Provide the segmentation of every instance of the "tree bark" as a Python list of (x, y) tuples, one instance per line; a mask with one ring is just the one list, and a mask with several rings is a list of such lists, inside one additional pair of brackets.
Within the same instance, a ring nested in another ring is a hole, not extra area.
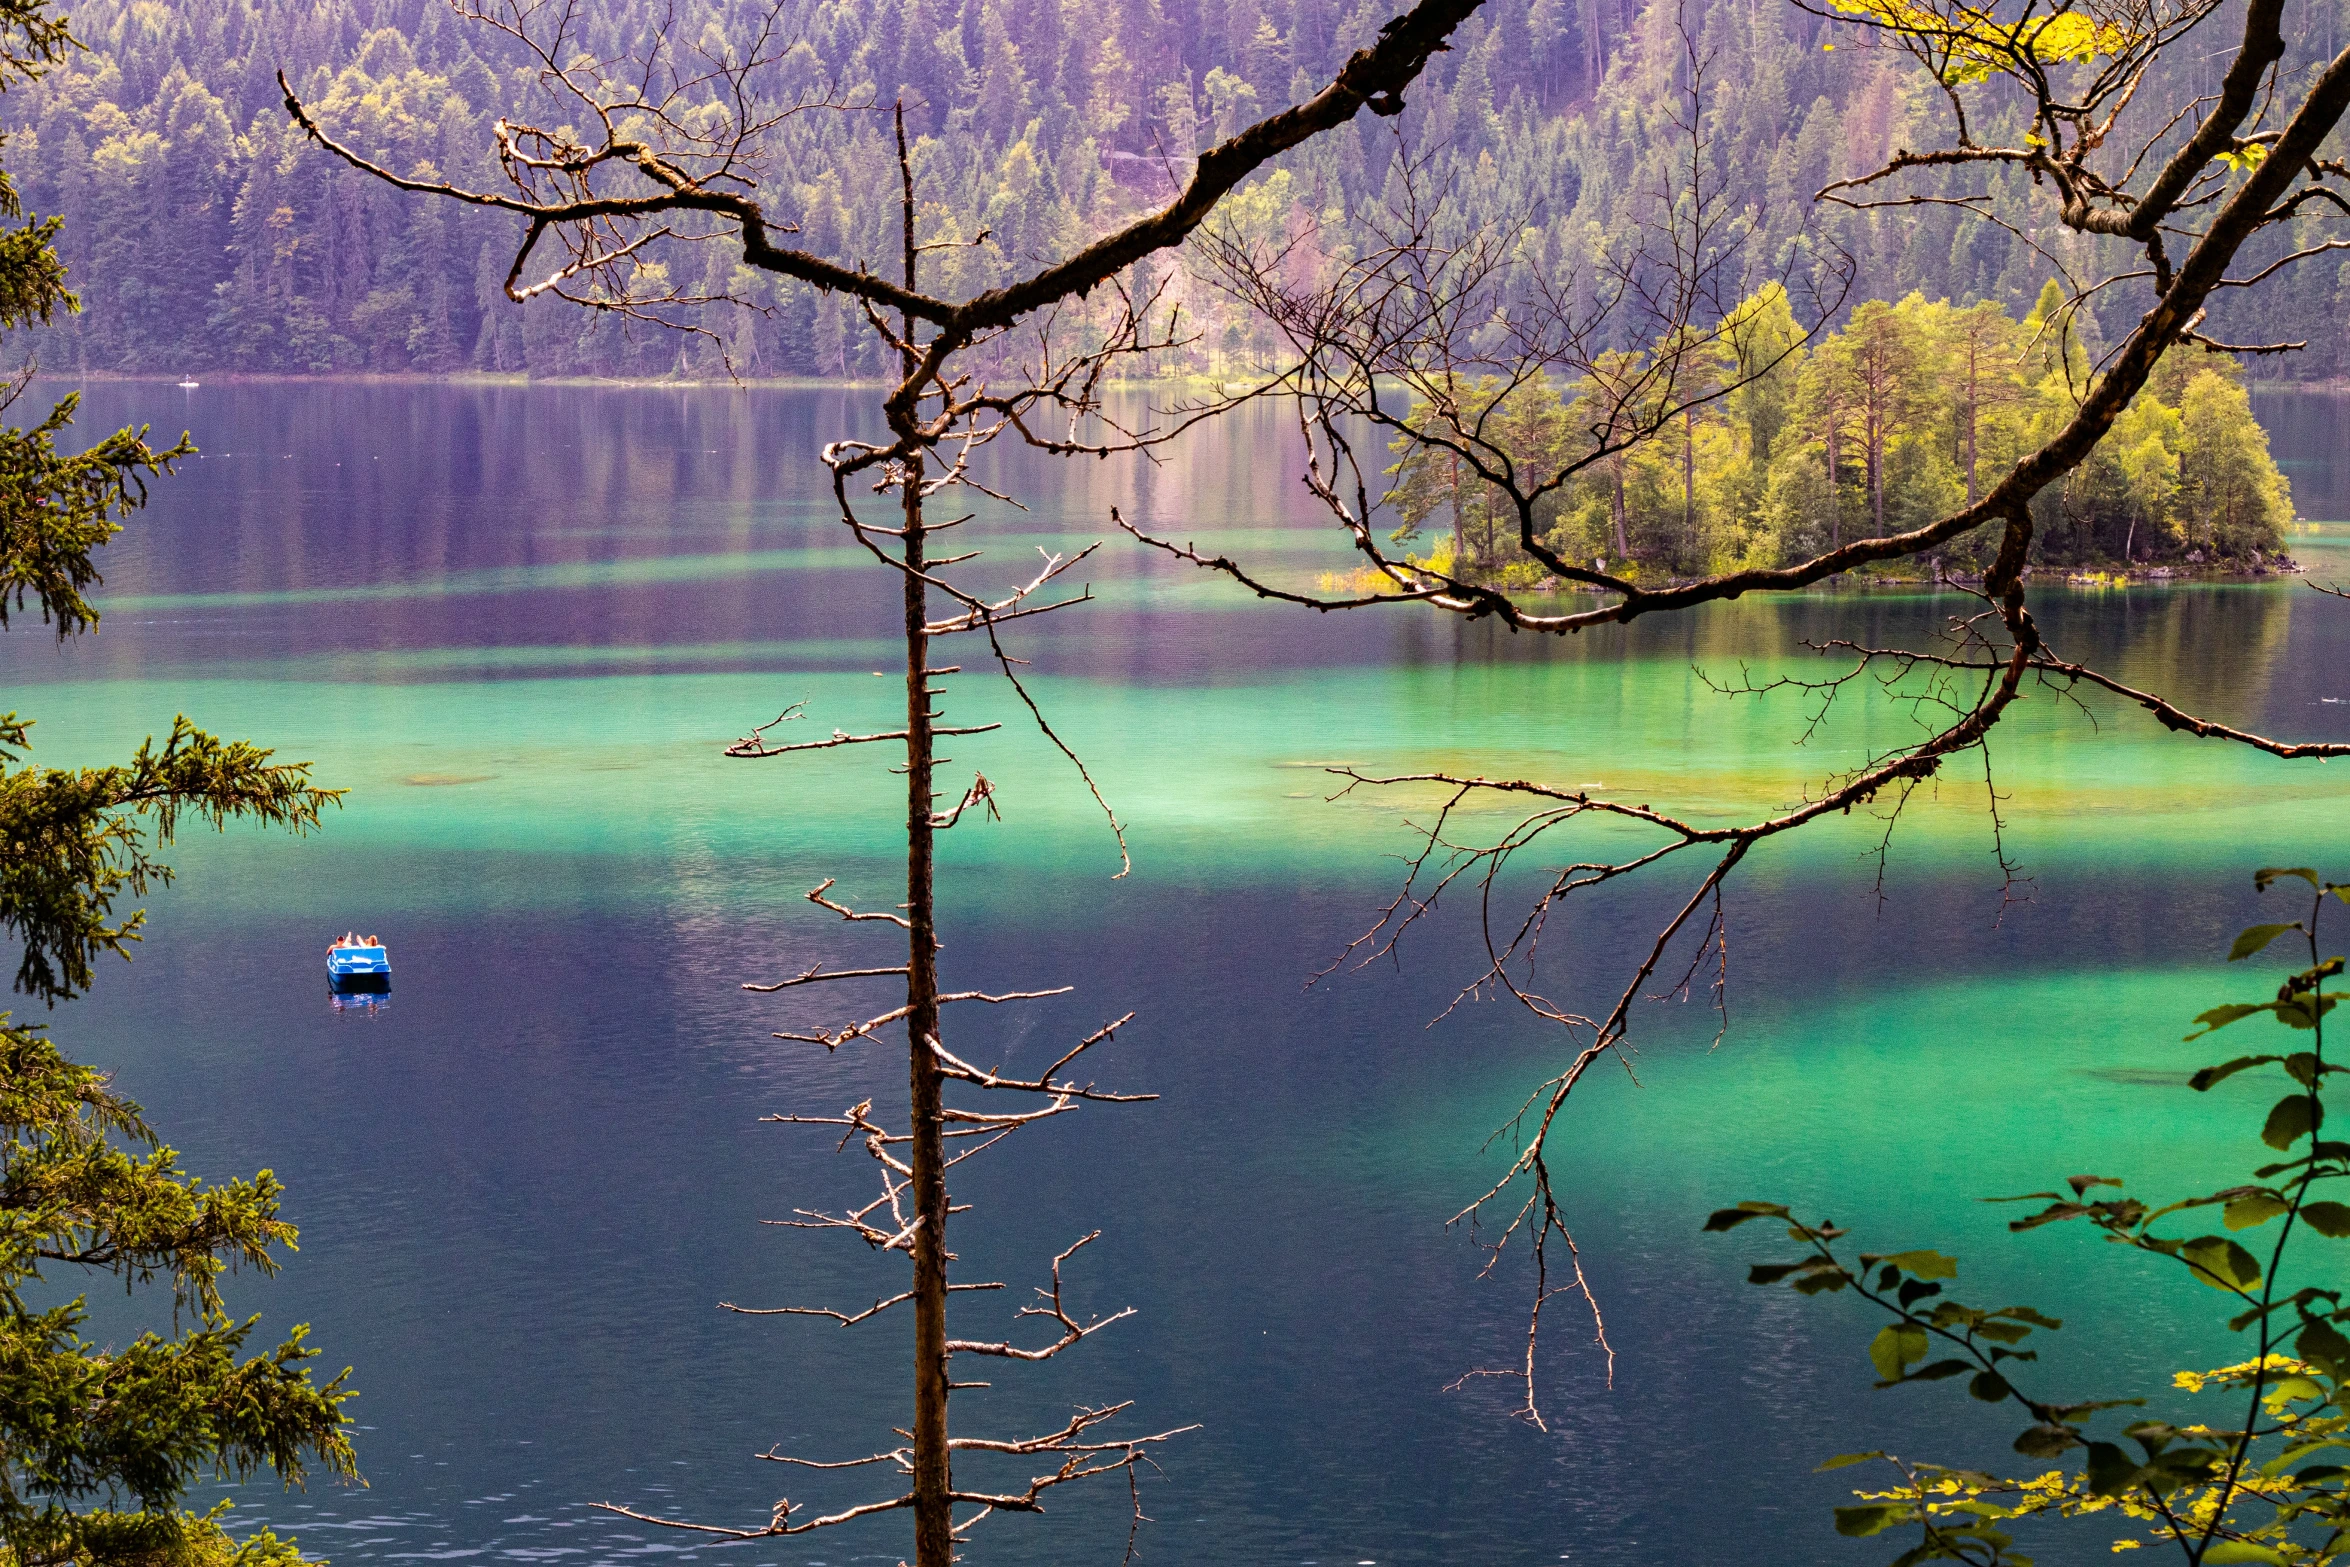
[(1966, 503), (1970, 508), (1976, 503), (1979, 408), (1979, 344), (1971, 335), (1967, 342), (1966, 441)]
[(1610, 503), (1615, 549), (1619, 559), (1628, 561), (1631, 557), (1627, 531), (1627, 505), (1624, 485), (1622, 460), (1620, 456), (1611, 459), (1609, 464), (1611, 477)]
[[(915, 1416), (913, 1436), (915, 1567), (950, 1567), (954, 1559), (948, 1426), (946, 1188), (944, 1177), (942, 1079), (933, 1049), (940, 1027), (936, 963), (934, 883), (933, 692), (929, 686), (925, 538), (921, 487), (926, 465), (918, 448), (906, 461), (901, 480), (908, 794), (907, 799), (908, 1036), (912, 1189), (915, 1219), (912, 1253), (915, 1318)], [(902, 265), (906, 290), (916, 287), (915, 209), (902, 105), (895, 118), (902, 183)], [(901, 372), (910, 382), (920, 364), (910, 346), (901, 350)], [(902, 342), (912, 345), (917, 324), (909, 313), (901, 319)]]
[(947, 1283), (945, 1236), (947, 1205), (942, 1142), (942, 1080), (931, 1048), (939, 1033), (934, 901), (932, 692), (927, 683), (926, 592), (918, 573), (925, 567), (920, 483), (924, 462), (916, 455), (907, 468), (904, 514), (908, 791), (909, 1061), (912, 1194), (918, 1226), (913, 1242), (916, 1371), (915, 1456), (916, 1567), (948, 1567), (953, 1558), (947, 1425), (946, 1307)]
[(1459, 458), (1455, 455), (1448, 460), (1448, 473), (1454, 554), (1453, 571), (1458, 572), (1465, 570), (1470, 560), (1466, 540)]
[(1831, 547), (1839, 547), (1841, 543), (1839, 492), (1840, 478), (1838, 452), (1837, 426), (1841, 413), (1841, 409), (1831, 409), (1825, 435), (1825, 449), (1827, 473), (1827, 496), (1831, 535)]
[(1872, 410), (1866, 428), (1865, 453), (1867, 468), (1866, 477), (1871, 499), (1871, 520), (1877, 535), (1884, 535), (1883, 462), (1886, 422), (1881, 411)]
[(1694, 501), (1694, 406), (1684, 410), (1684, 450), (1683, 455), (1685, 547), (1694, 549), (1696, 536)]

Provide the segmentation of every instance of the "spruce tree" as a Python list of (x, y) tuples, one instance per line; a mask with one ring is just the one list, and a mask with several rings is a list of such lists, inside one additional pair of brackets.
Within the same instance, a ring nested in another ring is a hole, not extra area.
[[(279, 1214), (280, 1186), (269, 1171), (214, 1186), (184, 1172), (135, 1104), (113, 1093), (103, 1072), (67, 1059), (42, 1027), (0, 1014), (0, 1560), (7, 1567), (293, 1563), (293, 1546), (264, 1531), (238, 1545), (219, 1528), (219, 1508), (197, 1515), (182, 1505), (193, 1485), (268, 1470), (296, 1482), (312, 1464), (340, 1477), (355, 1475), (344, 1415), (345, 1377), (314, 1383), (301, 1327), (272, 1349), (247, 1353), (259, 1318), (231, 1319), (217, 1286), (241, 1266), (271, 1273), (296, 1232)], [(238, 817), (305, 832), (339, 796), (253, 744), (218, 739), (181, 720), (121, 766), (51, 770), (27, 762), (30, 721), (0, 713), (0, 936), (21, 945), (13, 988), (52, 1007), (90, 987), (95, 960), (137, 941), (144, 915), (115, 905), (171, 878), (154, 856), (187, 813), (217, 828)], [(147, 498), (146, 483), (193, 450), (185, 439), (165, 450), (126, 428), (73, 455), (57, 448), (77, 404), (70, 396), (29, 428), (0, 428), (0, 631), (32, 612), (62, 640), (97, 628), (95, 554)], [(55, 246), (59, 221), (27, 216), (8, 177), (0, 172), (0, 329), (24, 329), (78, 309)], [(85, 1306), (60, 1286), (93, 1274), (168, 1297), (170, 1333), (148, 1332), (117, 1348), (84, 1339)], [(0, 0), (0, 90), (35, 79), (78, 45), (39, 0)]]

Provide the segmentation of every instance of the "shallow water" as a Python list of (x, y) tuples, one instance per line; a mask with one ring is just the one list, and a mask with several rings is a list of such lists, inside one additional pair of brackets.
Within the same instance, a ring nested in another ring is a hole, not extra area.
[[(1043, 1008), (955, 1020), (964, 1053), (1034, 1066), (1109, 1016), (1139, 1011), (1102, 1071), (1161, 1100), (1066, 1118), (972, 1164), (958, 1270), (1027, 1285), (1055, 1250), (1099, 1227), (1070, 1277), (1085, 1305), (1141, 1309), (1076, 1355), (957, 1401), (960, 1430), (1044, 1428), (1077, 1403), (1133, 1398), (1142, 1427), (1195, 1424), (1144, 1487), (1149, 1557), (1205, 1562), (1864, 1562), (1888, 1552), (1832, 1536), (1819, 1458), (1863, 1446), (1994, 1463), (2011, 1430), (1946, 1386), (1873, 1393), (1860, 1313), (1743, 1286), (1767, 1239), (1700, 1237), (1704, 1212), (1741, 1196), (1787, 1198), (1893, 1241), (1959, 1250), (1969, 1295), (2030, 1299), (2069, 1318), (2044, 1367), (2068, 1389), (2108, 1391), (2229, 1350), (2197, 1299), (2062, 1231), (2010, 1239), (1982, 1196), (2094, 1167), (2169, 1185), (2240, 1164), (2257, 1128), (2218, 1138), (2175, 1078), (2209, 1053), (2178, 1042), (2190, 1014), (2253, 987), (2215, 957), (2254, 911), (2252, 865), (2321, 859), (2341, 838), (2350, 772), (2276, 763), (2037, 695), (2000, 734), (1994, 776), (2031, 902), (2004, 907), (1979, 776), (1956, 774), (1904, 813), (1880, 902), (1865, 819), (1759, 852), (1731, 893), (1731, 1027), (1722, 1045), (1701, 1002), (1643, 1015), (1636, 1068), (1580, 1089), (1560, 1163), (1617, 1362), (1559, 1305), (1542, 1360), (1549, 1433), (1511, 1420), (1505, 1384), (1456, 1378), (1516, 1356), (1527, 1278), (1477, 1279), (1479, 1253), (1444, 1222), (1498, 1166), (1481, 1142), (1558, 1056), (1559, 1042), (1509, 1006), (1476, 1003), (1427, 1028), (1472, 966), (1473, 911), (1453, 908), (1389, 967), (1304, 986), (1388, 898), (1416, 796), (1329, 795), (1324, 763), (1533, 776), (1721, 814), (1778, 804), (1912, 722), (1893, 705), (1848, 704), (1802, 749), (1799, 701), (1721, 698), (1694, 671), (1817, 672), (1804, 638), (1923, 636), (1959, 603), (1925, 593), (1727, 605), (1674, 623), (1547, 643), (1406, 613), (1328, 617), (1263, 605), (1112, 542), (1083, 571), (1099, 602), (1034, 623), (1013, 651), (1129, 826), (1131, 877), (1081, 787), (997, 680), (961, 676), (949, 721), (1006, 723), (953, 749), (999, 784), (1007, 821), (949, 834), (942, 869), (948, 982), (1079, 986)], [(804, 392), (107, 384), (89, 389), (83, 428), (146, 419), (205, 448), (109, 553), (102, 634), (60, 651), (30, 628), (0, 639), (0, 676), (51, 765), (112, 759), (179, 712), (278, 747), (352, 794), (317, 839), (187, 840), (138, 960), (52, 1019), (73, 1051), (113, 1067), (198, 1171), (277, 1170), (305, 1239), (283, 1276), (230, 1294), (353, 1367), (367, 1491), (239, 1489), (238, 1524), (270, 1521), (336, 1561), (697, 1554), (694, 1541), (590, 1511), (597, 1501), (755, 1525), (781, 1493), (826, 1507), (870, 1493), (851, 1478), (793, 1476), (751, 1455), (870, 1453), (904, 1417), (902, 1323), (843, 1330), (715, 1307), (871, 1301), (897, 1274), (840, 1244), (760, 1223), (864, 1192), (862, 1158), (762, 1115), (827, 1113), (903, 1082), (889, 1048), (822, 1053), (769, 1038), (852, 1005), (745, 995), (737, 984), (884, 948), (801, 901), (825, 875), (867, 906), (890, 901), (897, 782), (866, 754), (729, 763), (723, 742), (805, 698), (814, 732), (887, 726), (895, 585), (836, 542), (810, 453), (863, 421), (854, 401)], [(2039, 611), (2054, 643), (2226, 719), (2305, 737), (2350, 738), (2350, 614), (2292, 584), (2048, 594)], [(1035, 556), (1102, 537), (1107, 508), (1301, 575), (1344, 564), (1344, 545), (1315, 524), (1278, 421), (1241, 419), (1155, 466), (1002, 462), (1031, 513), (985, 515), (1009, 581)], [(1555, 930), (1546, 979), (1588, 1006), (1680, 883), (1655, 882)], [(983, 1525), (973, 1562), (1112, 1559), (1124, 1544), (1122, 1493)], [(316, 948), (354, 926), (394, 949), (392, 1004), (368, 1017), (327, 1006)], [(2307, 512), (2336, 479), (2332, 405), (2264, 406)], [(716, 1549), (752, 1565), (898, 1559), (905, 1531), (888, 1520), (835, 1535)], [(1007, 1324), (1014, 1299), (957, 1303), (972, 1332)], [(2103, 1559), (2096, 1530), (2042, 1560)]]

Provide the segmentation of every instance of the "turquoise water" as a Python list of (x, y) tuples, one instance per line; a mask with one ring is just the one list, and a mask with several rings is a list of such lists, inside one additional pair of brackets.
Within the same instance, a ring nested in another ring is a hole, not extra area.
[[(1104, 1071), (1163, 1100), (1069, 1119), (973, 1165), (959, 1265), (1022, 1283), (1079, 1233), (1105, 1231), (1072, 1277), (1092, 1304), (1142, 1308), (1080, 1355), (957, 1404), (965, 1430), (1057, 1424), (1072, 1402), (1132, 1397), (1150, 1428), (1198, 1422), (1146, 1486), (1146, 1554), (1198, 1562), (1849, 1562), (1883, 1554), (1832, 1536), (1819, 1457), (1868, 1445), (1988, 1463), (2011, 1433), (1946, 1388), (1871, 1393), (1862, 1317), (1738, 1283), (1767, 1241), (1699, 1237), (1704, 1212), (1741, 1196), (1788, 1198), (1896, 1242), (1960, 1250), (1969, 1292), (2033, 1300), (2069, 1317), (2046, 1371), (2068, 1391), (2105, 1392), (2220, 1353), (2196, 1301), (2063, 1232), (2006, 1237), (2003, 1212), (1965, 1201), (2095, 1167), (2164, 1186), (2231, 1169), (2253, 1138), (2217, 1136), (2173, 1078), (2208, 1054), (2178, 1041), (2192, 1012), (2260, 984), (2214, 957), (2255, 911), (2253, 864), (2323, 858), (2341, 838), (2350, 771), (2277, 763), (2036, 694), (2000, 732), (1995, 775), (2032, 901), (2003, 910), (1978, 775), (1960, 771), (1904, 813), (1880, 904), (1864, 818), (1761, 851), (1731, 890), (1731, 1028), (1720, 1047), (1702, 1004), (1647, 1009), (1634, 1065), (1580, 1089), (1560, 1160), (1618, 1356), (1613, 1386), (1576, 1318), (1559, 1314), (1542, 1358), (1549, 1434), (1513, 1422), (1501, 1383), (1445, 1384), (1515, 1356), (1526, 1278), (1477, 1279), (1477, 1252), (1443, 1222), (1496, 1167), (1481, 1143), (1560, 1049), (1521, 1011), (1483, 1002), (1425, 1027), (1474, 966), (1473, 909), (1451, 908), (1389, 967), (1302, 987), (1384, 902), (1422, 794), (1329, 796), (1328, 764), (1532, 776), (1725, 817), (1783, 803), (1912, 722), (1888, 702), (1853, 702), (1799, 749), (1800, 703), (1721, 698), (1694, 673), (1816, 671), (1804, 638), (1924, 636), (1961, 601), (1919, 593), (1725, 606), (1682, 621), (1551, 644), (1408, 614), (1328, 617), (1263, 605), (1112, 542), (1083, 572), (1099, 602), (1033, 624), (1032, 687), (1128, 823), (1133, 876), (1074, 776), (996, 679), (959, 676), (949, 721), (1006, 725), (952, 749), (999, 784), (1006, 821), (950, 833), (943, 856), (948, 982), (1079, 986), (1066, 1001), (962, 1022), (970, 1049), (1018, 1065), (1132, 1007), (1141, 1015)], [(726, 1316), (714, 1305), (868, 1301), (895, 1277), (862, 1257), (760, 1222), (863, 1191), (861, 1160), (759, 1115), (827, 1112), (903, 1081), (887, 1048), (820, 1056), (768, 1036), (846, 1007), (743, 995), (738, 982), (878, 951), (801, 900), (824, 875), (867, 905), (889, 900), (897, 784), (871, 755), (730, 763), (723, 743), (804, 698), (814, 733), (887, 726), (894, 586), (835, 543), (810, 453), (861, 420), (848, 400), (805, 392), (103, 385), (84, 423), (189, 427), (205, 450), (110, 552), (101, 634), (62, 651), (29, 630), (0, 639), (0, 671), (51, 765), (114, 758), (179, 712), (307, 759), (351, 796), (318, 838), (187, 841), (140, 958), (53, 1020), (71, 1047), (112, 1067), (201, 1171), (273, 1166), (290, 1185), (304, 1249), (282, 1277), (231, 1294), (354, 1366), (367, 1491), (238, 1492), (240, 1522), (271, 1521), (337, 1561), (701, 1554), (584, 1507), (608, 1499), (713, 1521), (757, 1522), (786, 1486), (754, 1452), (867, 1453), (903, 1418), (901, 1334)], [(2350, 738), (2350, 614), (2291, 584), (2049, 594), (2039, 611), (2056, 645), (2222, 718), (2304, 737)], [(1297, 486), (1285, 430), (1270, 417), (1217, 429), (1164, 465), (1002, 463), (1032, 512), (983, 516), (1002, 581), (1100, 535), (1107, 507), (1307, 578), (1346, 559)], [(1632, 888), (1554, 930), (1545, 979), (1591, 1006), (1683, 879)], [(1121, 1548), (1123, 1495), (984, 1525), (972, 1561), (1106, 1560)], [(358, 926), (397, 950), (393, 1004), (372, 1019), (332, 1013), (315, 970), (319, 935)], [(749, 1564), (897, 1560), (902, 1533), (886, 1520), (856, 1533), (725, 1549)], [(2306, 511), (2333, 481), (2326, 405), (2271, 413)], [(791, 1495), (828, 1506), (862, 1491), (800, 1480)], [(1010, 1313), (980, 1296), (974, 1332)]]

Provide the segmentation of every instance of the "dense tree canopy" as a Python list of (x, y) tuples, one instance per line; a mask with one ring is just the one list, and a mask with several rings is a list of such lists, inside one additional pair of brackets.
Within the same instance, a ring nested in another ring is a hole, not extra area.
[[(1667, 423), (1658, 439), (1606, 457), (1544, 502), (1548, 547), (1574, 560), (1610, 559), (1635, 581), (1789, 564), (1853, 538), (1913, 528), (1973, 501), (1979, 488), (2072, 416), (2084, 353), (2059, 354), (2044, 318), (2059, 302), (2051, 290), (2020, 323), (1993, 301), (1963, 308), (1919, 295), (1858, 303), (1844, 326), (1805, 345), (1782, 290), (1772, 287), (1748, 302), (1718, 355), (1725, 385), (1742, 357), (1769, 368), (1724, 397)], [(2149, 567), (2258, 564), (2282, 551), (2292, 503), (2231, 357), (2181, 352), (2161, 360), (2156, 375), (2068, 483), (2038, 497), (2034, 559), (2045, 564)], [(1459, 565), (1496, 581), (1532, 587), (1546, 574), (1517, 544), (1515, 508), (1443, 449), (1398, 437), (1392, 502), (1406, 524), (1397, 541), (1421, 544), (1440, 571)], [(1571, 461), (1592, 439), (1580, 403), (1609, 389), (1531, 381), (1512, 388), (1485, 428), (1533, 472)], [(1987, 562), (1991, 540), (1956, 539), (1941, 556), (1943, 571), (1977, 573)], [(1627, 351), (1590, 380), (1634, 373), (1641, 356)], [(1495, 388), (1463, 394), (1472, 409), (1493, 403)]]
[[(89, 50), (6, 100), (15, 156), (33, 209), (67, 219), (59, 247), (92, 311), (52, 331), (51, 365), (146, 371), (527, 371), (535, 375), (716, 373), (720, 345), (499, 298), (513, 219), (403, 200), (308, 148), (280, 110), (272, 73), (281, 68), (334, 131), (389, 166), (489, 185), (487, 122), (522, 97), (526, 73), (490, 30), (462, 24), (440, 1), (96, 0), (75, 15)], [(1391, 8), (1371, 0), (790, 0), (767, 92), (910, 104), (923, 199), (942, 237), (989, 235), (984, 244), (932, 258), (939, 290), (964, 296), (1099, 232), (1163, 194), (1201, 145), (1296, 97), (1375, 33)], [(1654, 0), (1491, 0), (1416, 88), (1398, 130), (1368, 118), (1293, 154), (1235, 201), (1227, 220), (1341, 251), (1363, 242), (1357, 220), (1397, 179), (1396, 146), (1410, 145), (1471, 218), (1525, 224), (1532, 252), (1556, 265), (1625, 230), (1631, 203), (1666, 180), (1676, 7)], [(1716, 2), (1690, 9), (1712, 59), (1707, 111), (1719, 179), (1757, 207), (1766, 256), (1809, 226), (1852, 250), (1871, 293), (1994, 302), (2020, 317), (2059, 261), (2094, 273), (2095, 241), (2048, 226), (2011, 235), (1945, 206), (1869, 214), (1813, 210), (1820, 186), (1939, 136), (1947, 112), (1916, 66), (1796, 7)], [(894, 254), (879, 201), (895, 169), (884, 115), (803, 115), (777, 139), (765, 188), (791, 197), (805, 247), (847, 262)], [(771, 314), (707, 313), (740, 372), (768, 376), (885, 372), (850, 303), (792, 281), (741, 275), (715, 251), (680, 247), (650, 262), (739, 290)], [(656, 26), (719, 51), (755, 35), (764, 5), (688, 0), (672, 9), (626, 0), (594, 9), (585, 42), (607, 58)], [(2323, 260), (2214, 310), (2244, 336), (2343, 318), (2343, 274)], [(1200, 338), (1168, 368), (1217, 369), (1271, 350), (1274, 339), (1212, 289), (1177, 286)], [(2210, 62), (2163, 62), (2150, 91), (2171, 99), (2209, 89)], [(2291, 22), (2312, 49), (2333, 38), (2340, 0), (2309, 0)], [(2339, 333), (2325, 332), (2286, 374), (2350, 371)], [(2139, 307), (2112, 290), (2093, 303), (2107, 340), (2118, 340)], [(2029, 190), (2023, 171), (1992, 175), (1990, 195), (2011, 201)], [(2315, 206), (2290, 236), (2331, 232)]]

